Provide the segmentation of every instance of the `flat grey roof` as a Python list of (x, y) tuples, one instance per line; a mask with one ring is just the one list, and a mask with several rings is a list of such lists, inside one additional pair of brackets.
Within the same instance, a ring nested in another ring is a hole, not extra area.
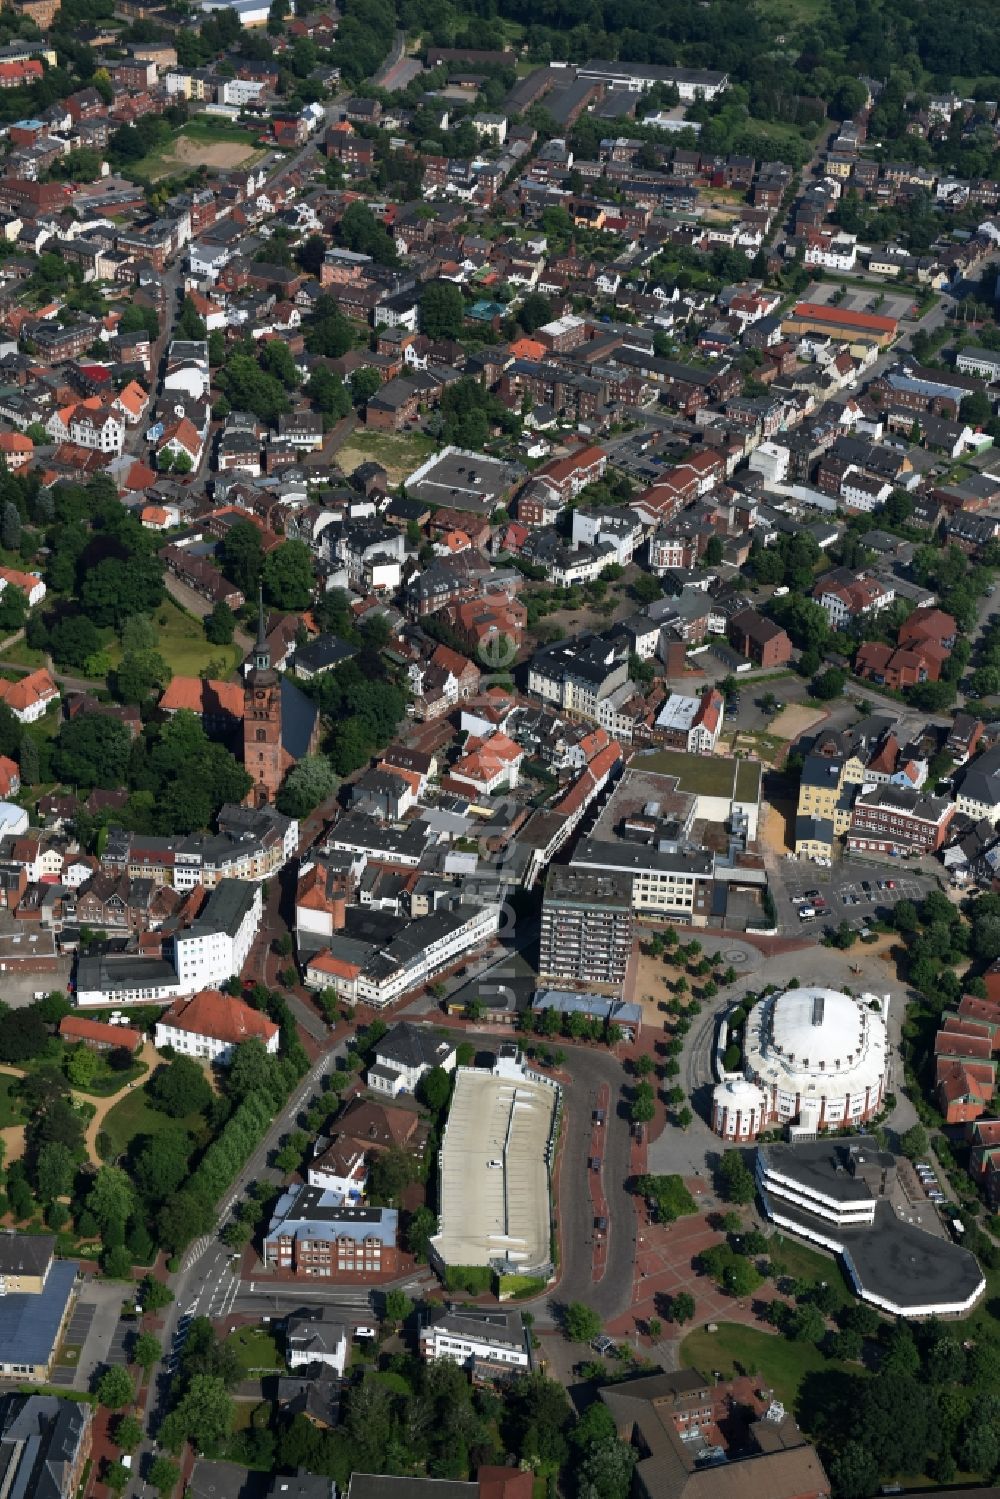
[(878, 1151), (875, 1142), (867, 1137), (854, 1137), (850, 1141), (834, 1139), (792, 1145), (778, 1143), (760, 1145), (758, 1150), (767, 1167), (808, 1189), (840, 1202), (846, 1203), (871, 1200), (872, 1193), (864, 1180), (851, 1174), (847, 1168), (849, 1143), (861, 1148), (869, 1146), (869, 1159), (877, 1159)]
[(459, 1067), (440, 1153), (440, 1228), (432, 1243), (445, 1265), (483, 1266), (508, 1257), (533, 1268), (548, 1262), (550, 1250), (550, 1217), (547, 1145), (558, 1094), (554, 1089), (528, 1078), (500, 1076), (481, 1069)]

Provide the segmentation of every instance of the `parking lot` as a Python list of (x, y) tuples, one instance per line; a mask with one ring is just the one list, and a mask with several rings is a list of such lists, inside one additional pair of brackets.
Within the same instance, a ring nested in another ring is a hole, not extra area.
[[(905, 867), (889, 869), (846, 861), (836, 862), (831, 870), (811, 863), (786, 861), (783, 871), (785, 892), (782, 900), (777, 901), (781, 925), (787, 931), (815, 931), (828, 925), (836, 928), (843, 920), (859, 929), (870, 919), (887, 916), (900, 900), (919, 902), (929, 891), (939, 887), (933, 876)], [(800, 912), (811, 907), (817, 911), (815, 918), (802, 920)]]
[(910, 315), (914, 298), (906, 293), (895, 293), (887, 291), (884, 286), (873, 282), (870, 290), (861, 286), (849, 284), (851, 278), (845, 276), (846, 291), (836, 303), (834, 299), (842, 282), (828, 281), (813, 284), (807, 291), (804, 299), (812, 302), (836, 306), (855, 312), (877, 312), (883, 316), (902, 319)]

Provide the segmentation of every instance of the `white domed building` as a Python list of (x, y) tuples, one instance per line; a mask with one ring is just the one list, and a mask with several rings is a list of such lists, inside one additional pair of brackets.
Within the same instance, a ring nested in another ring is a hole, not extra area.
[(793, 1125), (792, 1134), (812, 1135), (844, 1127), (860, 1128), (878, 1114), (883, 1102), (888, 1063), (888, 1049), (884, 1002), (869, 994), (856, 998), (837, 990), (805, 986), (769, 996), (756, 1005), (746, 1021), (743, 1076), (727, 1075), (713, 1091), (713, 1130), (723, 1138), (735, 1141), (753, 1140), (764, 1129)]

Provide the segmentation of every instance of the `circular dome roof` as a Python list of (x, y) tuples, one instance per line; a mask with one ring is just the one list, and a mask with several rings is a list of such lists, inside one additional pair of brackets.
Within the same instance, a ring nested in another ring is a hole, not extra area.
[(844, 993), (826, 988), (811, 987), (788, 990), (774, 998), (771, 1019), (771, 1042), (769, 1047), (790, 1062), (807, 1062), (812, 1066), (824, 1062), (826, 1071), (835, 1071), (856, 1059), (863, 1046), (866, 1016), (854, 999)]
[(813, 986), (786, 990), (763, 1000), (752, 1009), (746, 1025), (745, 1066), (747, 1077), (768, 1088), (773, 1087), (805, 1096), (840, 1095), (853, 1097), (882, 1085), (888, 1060), (886, 1027), (882, 1012), (869, 1008), (867, 996), (859, 999), (833, 989)]

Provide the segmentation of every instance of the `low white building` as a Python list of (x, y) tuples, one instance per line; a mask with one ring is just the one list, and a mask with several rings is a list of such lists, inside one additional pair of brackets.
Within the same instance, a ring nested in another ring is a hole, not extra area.
[(431, 1028), (402, 1022), (394, 1027), (376, 1044), (374, 1062), (368, 1069), (367, 1082), (373, 1091), (392, 1097), (405, 1093), (414, 1094), (421, 1078), (437, 1066), (450, 1073), (455, 1070), (457, 1059), (456, 1043), (441, 1037)]
[(514, 1309), (458, 1306), (435, 1309), (428, 1312), (419, 1332), (419, 1352), (426, 1363), (447, 1359), (474, 1373), (487, 1374), (493, 1371), (504, 1374), (530, 1370), (532, 1366), (530, 1340), (520, 1312)]
[(784, 483), (788, 473), (790, 461), (790, 453), (788, 448), (776, 442), (766, 441), (759, 444), (750, 457), (748, 465), (750, 471), (762, 474), (765, 484), (771, 485)]
[(276, 1055), (279, 1047), (279, 1027), (265, 1015), (242, 1000), (213, 989), (206, 989), (187, 999), (179, 999), (162, 1015), (155, 1028), (154, 1043), (159, 1050), (168, 1045), (178, 1053), (224, 1066), (230, 1063), (238, 1046), (249, 1039), (260, 1039), (269, 1054)]
[(286, 1350), (289, 1367), (295, 1369), (320, 1364), (332, 1368), (340, 1378), (344, 1375), (348, 1352), (347, 1330), (328, 1307), (315, 1312), (289, 1316), (286, 1323)]

